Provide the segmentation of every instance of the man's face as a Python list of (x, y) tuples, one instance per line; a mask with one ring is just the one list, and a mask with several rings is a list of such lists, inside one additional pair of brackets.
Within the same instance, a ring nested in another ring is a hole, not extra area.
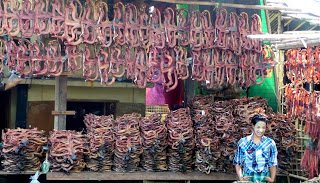
[(266, 123), (263, 121), (259, 121), (255, 124), (254, 128), (254, 132), (255, 136), (260, 137), (262, 137), (264, 134), (266, 130)]

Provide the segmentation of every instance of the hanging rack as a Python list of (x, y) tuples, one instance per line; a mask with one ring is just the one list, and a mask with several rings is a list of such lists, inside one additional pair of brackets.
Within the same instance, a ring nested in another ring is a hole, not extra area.
[(198, 5), (206, 5), (210, 6), (211, 5), (221, 7), (237, 8), (248, 9), (258, 9), (271, 10), (280, 11), (278, 10), (283, 10), (297, 12), (302, 12), (302, 10), (301, 9), (297, 9), (285, 7), (280, 7), (261, 5), (248, 5), (242, 4), (224, 3), (215, 2), (203, 1), (194, 1), (176, 0), (152, 0), (155, 2), (161, 2), (177, 4), (181, 4)]

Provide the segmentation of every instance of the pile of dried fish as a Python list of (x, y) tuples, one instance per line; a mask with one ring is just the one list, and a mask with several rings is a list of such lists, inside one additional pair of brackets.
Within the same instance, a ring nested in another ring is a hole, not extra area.
[(213, 165), (215, 164), (216, 159), (214, 159), (212, 154), (213, 150), (219, 143), (219, 139), (214, 137), (214, 123), (213, 116), (209, 112), (210, 107), (213, 102), (213, 97), (208, 96), (206, 97), (195, 97), (192, 102), (190, 106), (192, 110), (191, 111), (191, 116), (194, 123), (195, 136), (196, 144), (196, 151), (195, 149), (196, 159), (195, 166), (200, 172), (204, 172), (208, 174), (210, 173), (211, 169), (214, 169)]
[(2, 162), (3, 168), (4, 166), (4, 171), (9, 172), (30, 171), (38, 171), (41, 165), (41, 161), (43, 158), (43, 146), (47, 144), (47, 139), (45, 136), (44, 131), (37, 130), (36, 128), (32, 129), (23, 129), (17, 128), (19, 129), (8, 129), (4, 132), (2, 132), (2, 139), (3, 145), (2, 154), (4, 158)]
[(126, 114), (116, 119), (115, 128), (115, 148), (114, 161), (114, 165), (113, 169), (118, 172), (130, 172), (138, 170), (138, 166), (140, 162), (140, 156), (143, 152), (142, 145), (139, 128), (139, 122), (141, 119), (141, 115), (136, 113), (131, 114)]
[(51, 166), (52, 171), (76, 172), (79, 172), (85, 168), (84, 156), (88, 153), (88, 149), (86, 140), (85, 136), (78, 132), (66, 130), (62, 130), (56, 131), (50, 131), (49, 140), (50, 149), (49, 152), (49, 159)]
[(168, 168), (170, 171), (191, 172), (193, 167), (194, 161), (193, 154), (195, 146), (193, 123), (190, 116), (190, 112), (189, 108), (182, 108), (175, 111), (170, 112), (167, 117), (166, 122), (167, 128), (169, 132), (168, 137)]
[(295, 130), (292, 121), (285, 117), (285, 116), (273, 114), (271, 110), (268, 106), (266, 100), (260, 97), (245, 98), (213, 102), (213, 99), (208, 96), (196, 97), (190, 105), (192, 118), (194, 122), (196, 142), (196, 166), (199, 171), (206, 173), (210, 173), (210, 171), (225, 172), (231, 172), (234, 170), (232, 162), (237, 145), (239, 139), (252, 133), (252, 128), (251, 119), (254, 114), (263, 113), (270, 119), (266, 136), (270, 137), (275, 140), (279, 152), (278, 156), (279, 160), (279, 167), (289, 170), (295, 153), (296, 142), (295, 139)]
[(298, 146), (296, 137), (297, 131), (294, 124), (294, 119), (290, 118), (285, 115), (278, 114), (274, 115), (269, 115), (268, 131), (266, 132), (266, 136), (271, 137), (275, 142), (277, 146), (278, 154), (278, 160), (279, 166), (277, 166), (283, 170), (291, 170), (295, 168), (295, 164), (291, 163), (296, 161), (297, 157), (297, 150)]
[(88, 158), (86, 158), (87, 168), (92, 171), (111, 171), (113, 163), (112, 163), (114, 151), (114, 134), (113, 130), (114, 124), (114, 120), (113, 115), (105, 116), (99, 116), (92, 114), (87, 114), (84, 118), (84, 122), (86, 126), (87, 131), (87, 135), (89, 142), (89, 151)]
[(143, 118), (140, 122), (140, 126), (142, 142), (143, 152), (142, 157), (141, 164), (144, 169), (148, 171), (166, 171), (167, 169), (167, 161), (166, 163), (167, 157), (166, 149), (167, 145), (167, 128), (166, 128), (164, 123), (161, 122), (161, 115), (156, 113), (148, 117)]

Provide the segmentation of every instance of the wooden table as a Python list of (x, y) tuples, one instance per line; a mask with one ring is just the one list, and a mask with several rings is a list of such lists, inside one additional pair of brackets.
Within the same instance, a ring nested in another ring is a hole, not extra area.
[(214, 173), (206, 174), (198, 172), (185, 173), (175, 172), (135, 172), (129, 173), (107, 172), (100, 173), (94, 172), (87, 172), (73, 173), (67, 174), (60, 172), (49, 172), (47, 175), (47, 180), (236, 180), (236, 174), (218, 173)]
[(28, 171), (14, 172), (10, 172), (0, 171), (0, 175), (33, 175), (37, 172), (33, 171)]

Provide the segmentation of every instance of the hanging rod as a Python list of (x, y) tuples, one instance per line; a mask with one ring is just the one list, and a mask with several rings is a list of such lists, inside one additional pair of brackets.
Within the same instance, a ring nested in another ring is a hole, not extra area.
[(269, 10), (273, 10), (280, 11), (278, 10), (294, 11), (299, 12), (303, 11), (301, 9), (297, 9), (285, 7), (278, 7), (262, 5), (250, 5), (240, 4), (226, 3), (212, 2), (198, 1), (194, 1), (176, 0), (152, 0), (156, 2), (161, 2), (178, 4), (182, 4), (199, 5), (212, 5), (220, 7), (220, 6), (223, 7), (238, 8), (247, 9), (260, 9)]

